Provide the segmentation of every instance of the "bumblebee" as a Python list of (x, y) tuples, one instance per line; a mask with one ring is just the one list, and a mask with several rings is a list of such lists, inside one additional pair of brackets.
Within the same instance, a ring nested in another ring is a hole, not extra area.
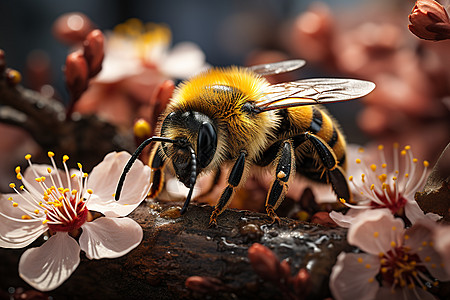
[(125, 167), (118, 184), (115, 196), (118, 201), (126, 174), (143, 149), (152, 142), (157, 142), (151, 153), (152, 184), (149, 194), (151, 198), (156, 197), (162, 189), (164, 180), (163, 171), (166, 166), (172, 169), (178, 178), (189, 190), (187, 197), (181, 210), (182, 215), (186, 210), (191, 198), (197, 175), (213, 171), (218, 178), (221, 165), (229, 163), (233, 165), (228, 175), (227, 184), (210, 217), (210, 225), (216, 225), (218, 216), (222, 213), (231, 201), (236, 190), (243, 185), (252, 165), (268, 168), (273, 172), (273, 182), (266, 198), (265, 209), (272, 222), (281, 222), (275, 211), (283, 200), (289, 185), (296, 172), (302, 174), (315, 181), (330, 184), (338, 199), (351, 200), (351, 194), (344, 174), (346, 166), (346, 141), (337, 123), (319, 104), (343, 101), (361, 97), (372, 91), (375, 86), (372, 82), (353, 79), (334, 79), (326, 78), (308, 79), (271, 85), (263, 76), (291, 71), (303, 66), (305, 62), (301, 60), (292, 60), (246, 68), (240, 67), (214, 68), (204, 72), (182, 83), (176, 90), (167, 108), (158, 121), (157, 131), (160, 135), (148, 139), (139, 146)]

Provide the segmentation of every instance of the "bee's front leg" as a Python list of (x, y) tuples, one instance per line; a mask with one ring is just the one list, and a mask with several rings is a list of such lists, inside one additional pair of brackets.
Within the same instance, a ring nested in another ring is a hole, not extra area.
[(163, 187), (164, 181), (164, 172), (165, 161), (162, 155), (162, 148), (159, 143), (159, 146), (153, 150), (152, 154), (151, 165), (151, 169), (152, 171), (151, 176), (151, 180), (152, 184), (149, 191), (148, 196), (150, 198), (155, 198), (161, 191)]
[(275, 161), (276, 165), (275, 179), (272, 184), (266, 200), (266, 211), (268, 216), (272, 218), (272, 223), (276, 222), (280, 223), (280, 218), (276, 215), (275, 211), (282, 202), (283, 201), (288, 188), (288, 183), (290, 179), (294, 177), (295, 173), (295, 163), (294, 150), (291, 141), (285, 141), (281, 143), (281, 145), (277, 157)]
[(245, 171), (245, 161), (246, 151), (242, 150), (239, 157), (236, 162), (235, 162), (231, 171), (228, 178), (228, 185), (224, 190), (222, 194), (211, 215), (210, 219), (209, 226), (217, 226), (217, 218), (225, 209), (230, 203), (235, 190), (241, 182), (241, 180)]

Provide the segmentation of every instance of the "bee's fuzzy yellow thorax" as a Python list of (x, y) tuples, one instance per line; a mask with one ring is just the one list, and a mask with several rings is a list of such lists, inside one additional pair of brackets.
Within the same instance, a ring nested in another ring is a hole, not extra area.
[(258, 100), (267, 88), (269, 84), (264, 78), (244, 68), (238, 67), (231, 67), (227, 68), (217, 68), (211, 69), (196, 76), (181, 85), (177, 90), (174, 97), (174, 101), (182, 104), (186, 101), (190, 101), (194, 98), (197, 98), (200, 93), (204, 93), (204, 87), (215, 85), (224, 85), (236, 88), (240, 90), (242, 94), (253, 100)]

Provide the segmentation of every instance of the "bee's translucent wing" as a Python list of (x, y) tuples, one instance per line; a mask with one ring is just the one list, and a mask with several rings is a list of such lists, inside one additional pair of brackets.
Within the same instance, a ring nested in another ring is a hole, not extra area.
[(272, 85), (264, 98), (255, 104), (262, 112), (272, 110), (298, 106), (330, 103), (350, 100), (364, 96), (371, 92), (375, 87), (374, 83), (367, 81), (352, 79), (322, 78), (314, 78)]
[(273, 63), (257, 65), (249, 67), (247, 68), (250, 70), (260, 75), (266, 76), (267, 75), (271, 75), (289, 72), (300, 68), (304, 66), (305, 64), (305, 60), (301, 60), (297, 59), (299, 60), (290, 60)]

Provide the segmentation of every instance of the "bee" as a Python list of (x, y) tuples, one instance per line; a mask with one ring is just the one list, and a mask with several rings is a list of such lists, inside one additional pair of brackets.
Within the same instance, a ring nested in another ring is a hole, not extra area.
[(222, 164), (232, 164), (226, 186), (211, 215), (209, 225), (216, 225), (218, 217), (230, 203), (236, 190), (243, 186), (252, 165), (267, 168), (273, 173), (273, 181), (266, 198), (265, 209), (272, 222), (281, 222), (275, 211), (281, 203), (296, 172), (318, 182), (330, 184), (338, 199), (351, 200), (351, 194), (345, 177), (346, 161), (346, 141), (338, 124), (320, 104), (332, 103), (361, 97), (371, 92), (376, 86), (371, 82), (353, 79), (341, 79), (325, 78), (307, 79), (271, 85), (264, 76), (287, 72), (300, 68), (306, 63), (302, 60), (291, 60), (245, 68), (236, 66), (210, 69), (182, 83), (177, 88), (165, 111), (158, 121), (157, 130), (159, 134), (144, 141), (136, 150), (125, 167), (117, 187), (114, 199), (118, 200), (126, 174), (143, 149), (152, 142), (156, 143), (151, 155), (152, 183), (148, 197), (155, 198), (163, 188), (165, 167), (172, 169), (176, 176), (189, 190), (180, 214), (187, 210), (198, 175), (211, 172), (219, 175)]

